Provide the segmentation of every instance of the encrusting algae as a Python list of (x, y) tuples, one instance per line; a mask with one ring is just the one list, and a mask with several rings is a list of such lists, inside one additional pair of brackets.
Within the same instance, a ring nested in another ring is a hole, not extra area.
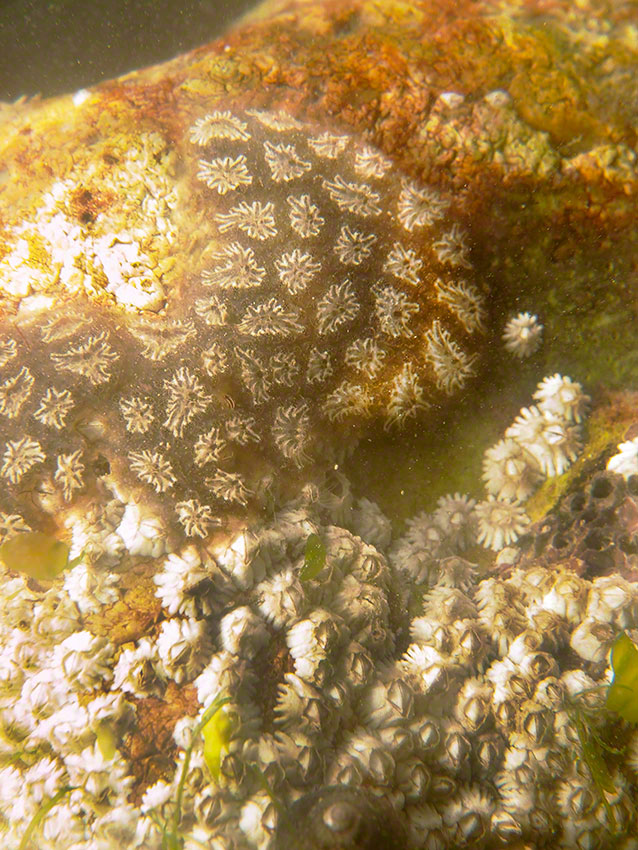
[(220, 850), (531, 848), (635, 848), (638, 765), (634, 691), (638, 615), (635, 357), (633, 335), (636, 191), (635, 90), (637, 19), (601, 3), (525, 5), (358, 2), (269, 2), (227, 38), (165, 64), (63, 98), (3, 105), (0, 111), (0, 554), (4, 568), (0, 616), (0, 833), (8, 847), (74, 850), (213, 848)]

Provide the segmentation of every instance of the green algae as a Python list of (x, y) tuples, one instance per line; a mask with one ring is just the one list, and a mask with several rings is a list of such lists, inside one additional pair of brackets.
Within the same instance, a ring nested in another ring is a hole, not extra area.
[(617, 713), (624, 719), (633, 724), (638, 723), (638, 649), (629, 637), (623, 632), (618, 637), (613, 644), (611, 652), (611, 664), (613, 672), (613, 680), (607, 691), (606, 700), (606, 705), (608, 709)]
[(177, 788), (172, 814), (163, 826), (162, 845), (162, 850), (181, 850), (185, 842), (180, 834), (180, 828), (182, 816), (182, 809), (184, 790), (190, 764), (193, 748), (198, 737), (223, 706), (230, 702), (230, 697), (218, 694), (205, 710), (193, 731), (190, 743), (186, 748), (181, 772)]
[(319, 535), (313, 533), (308, 536), (305, 547), (304, 554), (304, 564), (300, 572), (299, 577), (302, 582), (306, 582), (315, 578), (319, 575), (325, 565), (327, 550)]
[(27, 850), (31, 847), (36, 847), (32, 844), (32, 840), (35, 836), (42, 823), (48, 814), (67, 794), (74, 790), (74, 786), (64, 786), (52, 797), (43, 801), (28, 825), (18, 847), (18, 850)]

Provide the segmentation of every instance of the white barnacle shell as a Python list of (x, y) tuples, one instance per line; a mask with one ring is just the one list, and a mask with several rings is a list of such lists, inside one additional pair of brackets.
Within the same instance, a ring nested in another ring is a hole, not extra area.
[(137, 697), (159, 696), (164, 690), (164, 675), (159, 671), (160, 666), (156, 643), (147, 637), (142, 637), (134, 648), (126, 647), (121, 651), (114, 669), (113, 678), (113, 686)]
[(397, 762), (395, 782), (398, 789), (401, 793), (406, 801), (413, 803), (426, 799), (428, 790), (430, 785), (430, 772), (419, 756), (411, 756)]
[(418, 743), (409, 726), (384, 726), (375, 730), (379, 738), (398, 763), (411, 757), (417, 750)]
[(414, 846), (427, 848), (427, 850), (443, 850), (447, 845), (442, 828), (443, 824), (441, 815), (433, 806), (422, 802), (411, 805), (406, 805), (405, 810), (410, 839)]
[(230, 694), (243, 705), (247, 705), (254, 694), (256, 676), (251, 666), (245, 659), (236, 656), (227, 651), (222, 651), (212, 655), (207, 664), (194, 681), (195, 686), (200, 704), (207, 705), (220, 693)]
[(410, 729), (414, 736), (415, 743), (419, 750), (424, 753), (434, 752), (439, 745), (441, 740), (441, 735), (440, 718), (426, 714), (422, 714), (413, 719)]
[(247, 800), (242, 806), (239, 818), (239, 827), (253, 846), (267, 847), (275, 831), (277, 823), (277, 809), (268, 791), (260, 791)]
[(377, 504), (365, 498), (361, 498), (356, 501), (352, 511), (351, 526), (354, 533), (373, 546), (382, 551), (389, 546), (392, 534), (392, 529), (390, 521), (383, 513)]
[(471, 497), (457, 492), (438, 498), (437, 507), (433, 515), (434, 520), (444, 533), (448, 544), (461, 552), (474, 542), (476, 538), (476, 524), (473, 509), (476, 503)]
[(338, 668), (341, 678), (350, 683), (353, 688), (360, 688), (364, 686), (371, 680), (374, 673), (374, 660), (368, 649), (356, 641), (350, 641), (343, 649), (340, 654), (338, 661)]
[[(522, 700), (518, 715), (518, 728), (520, 738), (524, 744), (535, 752), (540, 752), (539, 748), (546, 747), (551, 743), (553, 735), (553, 728), (554, 712), (546, 706), (537, 703), (532, 699)], [(544, 765), (547, 756), (542, 754), (538, 757)]]
[(502, 764), (503, 771), (509, 775), (510, 783), (522, 786), (539, 784), (551, 778), (551, 770), (554, 763), (549, 760), (549, 747), (535, 747), (527, 737), (517, 732), (511, 732), (508, 737), (508, 746), (504, 753)]
[(387, 682), (378, 681), (369, 686), (362, 694), (359, 701), (359, 715), (367, 727), (374, 728), (409, 722), (413, 714), (414, 706), (414, 698), (413, 691), (402, 678), (394, 678)]
[(549, 477), (562, 474), (577, 457), (582, 447), (580, 427), (565, 417), (556, 413), (551, 409), (542, 409), (539, 405), (521, 409), (514, 422), (505, 432), (505, 437), (513, 439), (534, 457), (544, 475)]
[(221, 643), (224, 650), (232, 654), (250, 658), (269, 641), (269, 634), (264, 621), (247, 606), (241, 606), (234, 609), (222, 617), (219, 626)]
[(537, 316), (523, 311), (508, 321), (504, 329), (503, 338), (506, 350), (520, 358), (525, 358), (535, 353), (540, 346), (542, 339), (543, 325), (539, 323)]
[(448, 834), (452, 843), (461, 846), (474, 844), (479, 845), (489, 834), (492, 815), (496, 807), (494, 799), (489, 795), (478, 785), (462, 787), (458, 795), (446, 803), (442, 813), (444, 822), (448, 829)]
[(580, 423), (585, 416), (591, 398), (584, 392), (580, 383), (574, 381), (570, 378), (556, 373), (552, 376), (545, 377), (538, 385), (533, 397), (539, 402), (539, 410), (550, 413), (569, 421)]
[(246, 554), (244, 559), (262, 576), (261, 581), (264, 575), (276, 572), (286, 565), (288, 560), (287, 553), (288, 540), (286, 535), (279, 525), (275, 527), (267, 526), (263, 528), (259, 527), (252, 529), (245, 535), (244, 545)]
[(151, 811), (157, 810), (161, 812), (166, 803), (173, 797), (173, 790), (171, 785), (163, 780), (159, 780), (152, 785), (148, 786), (142, 797), (140, 806), (140, 810), (144, 815)]
[(118, 752), (111, 758), (107, 758), (103, 755), (97, 742), (93, 746), (85, 748), (81, 753), (71, 753), (65, 757), (65, 764), (68, 771), (70, 781), (76, 786), (82, 787), (91, 796), (106, 798), (113, 798), (127, 791), (133, 782), (133, 776), (129, 774), (129, 765)]
[(203, 667), (210, 652), (210, 638), (206, 624), (204, 620), (187, 619), (174, 617), (163, 622), (157, 640), (158, 655), (162, 671), (165, 675), (179, 683), (191, 680)]
[(636, 438), (622, 442), (617, 447), (617, 453), (610, 457), (606, 466), (607, 470), (623, 476), (626, 480), (633, 475), (638, 475), (638, 436)]
[[(521, 673), (517, 665), (511, 659), (507, 658), (502, 661), (494, 661), (486, 671), (485, 676), (492, 686), (493, 690), (492, 700), (497, 718), (499, 706), (513, 702), (517, 703), (528, 696), (532, 689), (530, 684)], [(502, 716), (509, 721), (509, 713)]]
[(353, 577), (364, 584), (372, 584), (386, 591), (389, 585), (396, 586), (397, 593), (400, 592), (400, 584), (397, 576), (393, 575), (385, 559), (375, 547), (366, 543), (359, 551), (351, 572)]
[(255, 590), (257, 607), (263, 616), (277, 628), (290, 625), (302, 616), (308, 604), (304, 590), (296, 572), (292, 567), (284, 569), (259, 583)]
[(543, 597), (540, 603), (541, 607), (564, 618), (573, 625), (579, 623), (585, 611), (588, 596), (589, 586), (587, 582), (569, 570), (562, 570), (557, 575), (553, 586)]
[(487, 491), (500, 499), (522, 501), (526, 500), (534, 491), (542, 479), (542, 473), (535, 457), (514, 439), (502, 439), (485, 451), (483, 462), (483, 478), (485, 482)]
[(285, 767), (282, 762), (282, 748), (279, 739), (269, 732), (260, 735), (258, 741), (247, 741), (244, 748), (244, 755), (256, 764), (258, 764), (271, 788), (279, 788), (285, 780)]
[(583, 769), (573, 768), (565, 779), (559, 783), (557, 791), (557, 800), (561, 813), (566, 820), (578, 820), (584, 816), (593, 813), (599, 802), (599, 798), (588, 771)]
[(111, 659), (113, 654), (113, 646), (106, 637), (97, 636), (86, 630), (71, 634), (52, 650), (52, 664), (66, 680), (73, 689), (78, 690), (93, 687), (104, 680), (112, 679)]
[(469, 670), (480, 669), (481, 664), (488, 651), (489, 645), (489, 635), (476, 619), (460, 619), (451, 624), (449, 630), (449, 636), (451, 641), (449, 652), (454, 661)]
[(64, 587), (70, 599), (75, 603), (82, 614), (97, 612), (102, 606), (114, 603), (119, 597), (117, 586), (119, 582), (118, 577), (113, 573), (93, 569), (83, 561), (65, 573)]
[[(34, 638), (45, 643), (51, 643), (58, 642), (67, 637), (72, 633), (79, 630), (80, 612), (75, 602), (64, 594), (60, 594), (52, 588), (44, 597), (42, 601), (34, 603), (31, 615), (31, 633)], [(107, 574), (108, 580), (104, 583), (108, 586), (113, 584), (114, 575)], [(15, 614), (19, 609), (19, 605), (14, 606), (9, 604)], [(113, 598), (117, 598), (119, 594), (115, 593)]]
[(281, 724), (285, 730), (296, 729), (313, 736), (321, 732), (327, 735), (331, 732), (337, 722), (337, 718), (321, 691), (293, 673), (285, 673), (285, 681), (278, 688), (275, 710), (276, 723)]
[(465, 681), (458, 694), (454, 708), (454, 716), (462, 727), (473, 733), (479, 732), (487, 722), (491, 713), (492, 687), (490, 683), (478, 678), (473, 678)]
[(521, 592), (515, 585), (492, 578), (481, 581), (475, 591), (475, 598), (478, 604), (479, 614), (479, 621), (498, 648), (499, 654), (504, 655), (512, 641), (525, 629), (528, 624)]
[(330, 764), (327, 770), (326, 777), (326, 781), (331, 785), (349, 786), (358, 787), (363, 785), (366, 778), (365, 772), (359, 761), (348, 752), (340, 751)]
[(138, 828), (139, 812), (138, 808), (131, 803), (119, 802), (105, 813), (98, 816), (93, 824), (93, 833), (97, 842), (105, 846), (113, 845), (130, 846), (135, 840)]
[(114, 566), (119, 563), (125, 552), (124, 541), (115, 529), (121, 524), (125, 505), (116, 498), (105, 504), (89, 508), (88, 510), (72, 509), (65, 518), (65, 525), (71, 534), (71, 543), (69, 555), (71, 559), (84, 555), (93, 564), (108, 566)]
[(354, 731), (346, 735), (344, 742), (344, 748), (345, 754), (355, 761), (363, 772), (367, 776), (374, 782), (381, 785), (387, 785), (393, 777), (395, 770), (395, 761), (393, 757), (385, 748), (381, 740), (376, 733), (367, 730), (363, 727), (358, 727)]
[(56, 752), (65, 754), (72, 752), (79, 752), (94, 740), (94, 732), (88, 727), (88, 712), (85, 707), (80, 705), (76, 695), (68, 696), (64, 704), (48, 716), (39, 722), (34, 733), (32, 733), (32, 739), (47, 742)]
[(477, 739), (473, 742), (473, 749), (479, 770), (479, 774), (488, 777), (492, 777), (501, 765), (505, 746), (505, 740), (502, 734), (497, 731), (488, 731), (480, 734)]
[(35, 762), (24, 774), (24, 783), (28, 791), (29, 796), (35, 801), (41, 803), (47, 798), (53, 797), (65, 783), (66, 778), (66, 771), (63, 763), (54, 758), (47, 756)]
[(493, 814), (490, 821), (491, 830), (499, 839), (505, 842), (513, 841), (521, 836), (523, 831), (522, 825), (517, 817), (513, 814), (501, 808), (498, 808)]
[(521, 676), (525, 677), (529, 685), (535, 687), (538, 682), (549, 676), (556, 676), (559, 671), (559, 667), (558, 662), (554, 656), (547, 652), (535, 651), (531, 651), (523, 656), (519, 664), (520, 672)]
[(286, 642), (291, 655), (296, 662), (300, 662), (305, 659), (318, 661), (332, 658), (342, 645), (348, 636), (348, 631), (342, 618), (324, 609), (318, 609), (312, 611), (308, 617), (298, 622), (289, 629), (286, 634)]
[(515, 817), (518, 823), (525, 825), (529, 822), (529, 817), (538, 804), (539, 790), (535, 783), (522, 783), (517, 781), (515, 775), (503, 769), (494, 777), (494, 783), (498, 790), (500, 800), (500, 804), (505, 812)]
[(452, 639), (449, 627), (441, 622), (434, 616), (421, 616), (413, 619), (410, 624), (410, 636), (415, 642), (424, 644), (432, 647), (442, 652), (449, 652), (452, 646)]
[(160, 518), (155, 516), (141, 505), (134, 503), (126, 503), (121, 521), (116, 530), (117, 534), (121, 537), (129, 554), (155, 558), (161, 556), (166, 550), (166, 530)]
[(408, 648), (398, 664), (407, 676), (408, 683), (412, 684), (418, 692), (426, 694), (439, 692), (444, 690), (448, 687), (450, 679), (454, 677), (459, 671), (458, 666), (447, 656), (432, 647), (414, 642)]
[[(23, 715), (23, 723), (33, 725), (37, 720), (50, 717), (53, 713), (69, 702), (69, 684), (57, 671), (50, 667), (38, 667), (33, 673), (19, 668), (19, 675), (12, 677), (12, 690), (19, 692), (20, 698), (18, 705)], [(5, 710), (5, 722), (9, 722), (6, 708)], [(3, 684), (6, 689), (9, 683), (5, 680)], [(16, 642), (12, 641), (11, 649), (15, 647)]]
[(478, 542), (491, 549), (497, 551), (517, 540), (520, 534), (524, 532), (529, 523), (529, 519), (524, 510), (519, 504), (502, 499), (497, 499), (491, 495), (486, 500), (478, 503), (475, 508), (479, 529)]
[(544, 638), (543, 634), (538, 631), (528, 628), (521, 632), (510, 644), (505, 657), (516, 665), (520, 665), (529, 653), (536, 652), (542, 647)]
[(288, 733), (281, 731), (275, 733), (278, 754), (281, 764), (285, 771), (285, 776), (291, 784), (305, 784), (318, 781), (323, 768), (323, 757), (311, 737), (296, 729)]
[(572, 698), (582, 701), (584, 705), (593, 708), (599, 708), (604, 702), (605, 695), (603, 691), (598, 687), (596, 682), (583, 669), (571, 669), (562, 673), (560, 680), (565, 689), (567, 695)]
[(612, 644), (618, 633), (616, 628), (612, 624), (586, 617), (582, 622), (578, 624), (572, 633), (569, 642), (572, 649), (586, 661), (590, 661), (595, 664), (605, 661), (609, 653)]
[[(19, 626), (27, 620), (31, 613), (35, 601), (41, 598), (41, 594), (34, 591), (27, 586), (27, 577), (22, 575), (10, 577), (2, 566), (0, 574), (2, 578), (0, 585), (0, 599), (3, 615), (2, 625), (4, 629)], [(2, 522), (3, 518), (0, 514), (0, 543), (4, 542), (5, 538), (3, 534)], [(19, 528), (14, 531), (27, 531), (28, 528)], [(15, 532), (11, 530), (7, 537)]]
[(164, 562), (162, 570), (153, 576), (153, 581), (157, 586), (156, 595), (161, 601), (164, 608), (172, 615), (179, 613), (194, 616), (196, 612), (194, 599), (189, 599), (187, 604), (185, 597), (207, 578), (208, 573), (202, 562), (200, 554), (195, 546), (189, 545), (179, 553), (171, 553)]
[(472, 600), (460, 589), (439, 586), (432, 589), (424, 598), (424, 611), (426, 615), (432, 618), (436, 617), (441, 624), (449, 624), (457, 620), (477, 617), (477, 609)]
[(220, 568), (240, 590), (249, 590), (257, 582), (264, 578), (265, 572), (263, 560), (252, 557), (248, 545), (246, 533), (240, 533), (229, 545), (214, 550), (215, 558)]
[(464, 767), (471, 751), (469, 732), (460, 724), (454, 720), (445, 718), (442, 722), (441, 727), (442, 733), (441, 744), (436, 754), (436, 762), (447, 773), (459, 773)]
[(126, 700), (122, 692), (113, 690), (106, 694), (98, 695), (86, 705), (91, 728), (97, 732), (104, 724), (117, 730), (121, 734), (133, 725), (135, 716), (135, 710), (133, 704)]
[(587, 606), (587, 615), (601, 622), (611, 623), (619, 629), (635, 628), (638, 617), (638, 588), (635, 583), (631, 583), (619, 575), (595, 577), (592, 583)]
[(0, 686), (7, 697), (11, 696), (15, 697), (19, 696), (25, 680), (25, 674), (23, 666), (19, 661), (20, 649), (28, 643), (27, 636), (18, 629), (12, 629), (10, 635), (4, 634), (5, 643), (0, 651)]
[(373, 650), (383, 652), (391, 649), (393, 642), (393, 636), (389, 627), (389, 605), (385, 591), (369, 582), (361, 582), (353, 575), (348, 575), (343, 581), (340, 589), (334, 600), (334, 607), (348, 625), (354, 639)]

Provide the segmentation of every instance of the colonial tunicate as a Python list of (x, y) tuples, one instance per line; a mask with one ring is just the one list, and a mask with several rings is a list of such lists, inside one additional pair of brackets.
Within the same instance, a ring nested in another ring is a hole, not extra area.
[[(382, 153), (353, 137), (283, 114), (231, 107), (193, 117), (190, 131), (169, 157), (156, 136), (140, 134), (138, 147), (112, 165), (111, 181), (118, 193), (159, 198), (134, 231), (122, 231), (115, 209), (106, 208), (96, 220), (77, 221), (73, 206), (79, 174), (50, 185), (31, 216), (6, 233), (8, 249), (0, 265), (0, 295), (5, 312), (0, 351), (0, 415), (4, 440), (0, 450), (0, 476), (6, 481), (0, 503), (4, 515), (35, 524), (40, 511), (59, 513), (99, 492), (116, 494), (125, 504), (151, 503), (166, 525), (193, 539), (209, 537), (229, 513), (239, 514), (269, 498), (270, 471), (285, 466), (292, 481), (309, 475), (320, 459), (338, 450), (334, 434), (357, 434), (367, 421), (399, 427), (458, 390), (477, 372), (486, 316), (483, 287), (474, 280), (468, 238), (448, 196), (403, 176)], [(179, 277), (159, 274), (148, 265), (152, 240), (172, 239), (189, 196), (195, 200), (202, 226), (192, 250), (192, 270)], [(37, 237), (40, 249), (57, 271), (48, 277), (17, 257)], [(145, 160), (143, 178), (131, 166), (135, 158)], [(67, 250), (56, 254), (62, 238)]]

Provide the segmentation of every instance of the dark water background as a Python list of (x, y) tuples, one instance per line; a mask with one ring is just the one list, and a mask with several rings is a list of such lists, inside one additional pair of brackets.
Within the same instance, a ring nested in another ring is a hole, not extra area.
[(247, 10), (257, 4), (257, 0), (0, 0), (0, 100), (12, 101), (23, 95), (51, 96), (73, 91), (148, 65), (164, 61), (216, 38)]

